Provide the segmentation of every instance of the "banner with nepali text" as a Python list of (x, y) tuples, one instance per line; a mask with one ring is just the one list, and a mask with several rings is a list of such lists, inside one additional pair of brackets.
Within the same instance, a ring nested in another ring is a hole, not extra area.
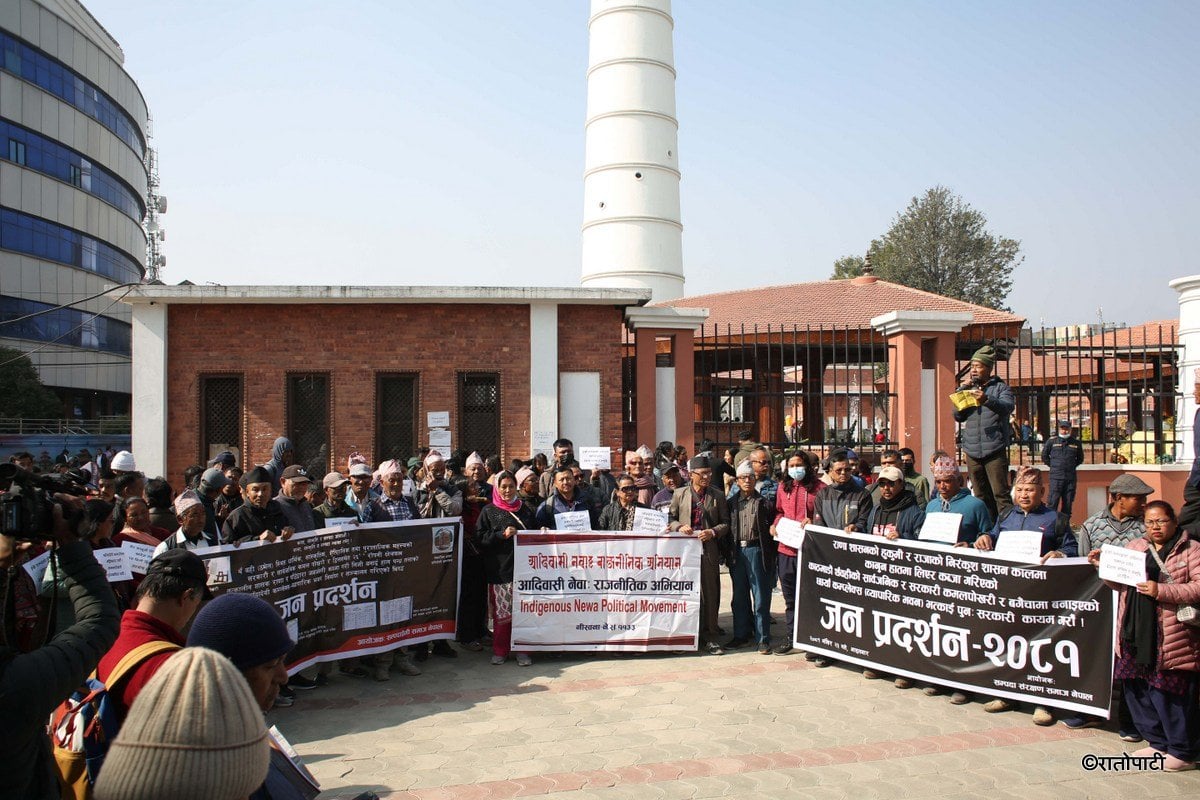
[(512, 645), (514, 651), (627, 651), (695, 650), (698, 642), (701, 544), (695, 537), (678, 534), (637, 534), (599, 531), (571, 532), (518, 532), (515, 545)]
[(1107, 717), (1111, 692), (1116, 597), (1084, 559), (1054, 559), (1044, 565), (1012, 563), (978, 551), (916, 541), (890, 540), (810, 525), (806, 529), (797, 584), (795, 647), (883, 672), (992, 697), (1023, 701)]
[(212, 593), (243, 592), (259, 596), (278, 609), (296, 646), (286, 658), (290, 674), (314, 663), (389, 651), (401, 645), (455, 637), (461, 563), (461, 521), (457, 518), (343, 525), (297, 534), (287, 541), (245, 543), (197, 550), (197, 554), (206, 561)]

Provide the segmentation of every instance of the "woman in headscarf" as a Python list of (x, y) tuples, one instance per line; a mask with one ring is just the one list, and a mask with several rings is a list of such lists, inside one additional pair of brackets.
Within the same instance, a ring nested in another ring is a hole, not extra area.
[[(518, 478), (507, 470), (497, 474), (496, 489), (492, 496), (492, 502), (481, 509), (475, 532), (475, 541), (481, 551), (488, 588), (489, 605), (493, 622), (493, 665), (502, 665), (510, 652), (511, 645), (515, 535), (519, 530), (533, 530), (537, 528), (533, 511), (518, 495)], [(518, 666), (528, 666), (533, 662), (527, 653), (516, 653)]]
[[(1125, 696), (1138, 731), (1150, 745), (1131, 754), (1144, 757), (1163, 754), (1163, 770), (1171, 772), (1194, 769), (1200, 746), (1200, 710), (1197, 706), (1197, 693), (1200, 682), (1200, 629), (1177, 619), (1179, 607), (1200, 602), (1200, 544), (1178, 528), (1175, 510), (1165, 501), (1153, 501), (1145, 505), (1145, 535), (1125, 547), (1145, 553), (1146, 580), (1132, 587), (1105, 582), (1119, 594), (1117, 658), (1113, 677), (1123, 681)], [(1089, 561), (1099, 567), (1100, 551), (1095, 549), (1088, 554)]]

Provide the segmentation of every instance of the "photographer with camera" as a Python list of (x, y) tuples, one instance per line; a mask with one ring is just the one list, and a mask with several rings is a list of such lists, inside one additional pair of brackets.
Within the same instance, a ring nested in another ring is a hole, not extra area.
[(52, 711), (82, 684), (118, 636), (119, 619), (115, 597), (89, 543), (81, 538), (80, 527), (85, 522), (80, 498), (64, 493), (48, 494), (40, 481), (19, 470), (0, 469), (0, 485), (12, 484), (0, 498), (0, 531), (10, 552), (18, 540), (29, 541), (52, 535), (55, 557), (74, 611), (74, 624), (41, 646), (24, 653), (13, 645), (16, 611), (12, 603), (15, 572), (21, 569), (11, 557), (0, 578), (0, 714), (0, 796), (34, 800), (56, 800), (61, 796), (45, 724)]

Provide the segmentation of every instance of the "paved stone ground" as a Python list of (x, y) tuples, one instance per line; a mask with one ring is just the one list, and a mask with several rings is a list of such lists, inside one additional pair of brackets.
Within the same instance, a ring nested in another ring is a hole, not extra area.
[[(490, 665), (490, 652), (459, 651), (458, 659), (429, 658), (420, 677), (393, 676), (388, 684), (333, 675), (329, 686), (300, 694), (294, 707), (273, 711), (269, 718), (290, 739), (324, 787), (322, 797), (348, 798), (368, 788), (394, 800), (534, 797), (555, 800), (786, 796), (813, 798), (1005, 798), (1040, 799), (1200, 796), (1200, 773), (1091, 773), (1080, 766), (1085, 754), (1115, 755), (1144, 745), (1125, 745), (1112, 732), (1033, 726), (1029, 709), (991, 715), (975, 704), (955, 707), (944, 697), (927, 697), (917, 688), (897, 691), (889, 681), (865, 681), (857, 668), (814, 668), (800, 655), (766, 657), (745, 649), (722, 656), (569, 654), (560, 658), (536, 657), (532, 667)], [(782, 629), (783, 601), (776, 594), (773, 608)], [(723, 598), (729, 596), (728, 576), (724, 576)], [(732, 631), (727, 611), (721, 625)]]

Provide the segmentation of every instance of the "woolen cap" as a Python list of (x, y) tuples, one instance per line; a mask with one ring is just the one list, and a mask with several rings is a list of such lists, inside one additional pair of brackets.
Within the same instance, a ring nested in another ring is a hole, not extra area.
[(994, 366), (997, 354), (994, 346), (990, 345), (984, 345), (976, 350), (971, 357), (971, 361), (976, 361), (988, 366)]
[(1154, 489), (1136, 476), (1131, 474), (1122, 474), (1115, 478), (1110, 484), (1108, 488), (1109, 493), (1113, 495), (1119, 494), (1123, 495), (1144, 496), (1154, 493)]
[(189, 647), (206, 647), (217, 651), (229, 658), (238, 669), (242, 670), (269, 663), (291, 651), (295, 643), (291, 640), (286, 626), (275, 607), (258, 597), (245, 593), (232, 592), (222, 595), (203, 606), (192, 623), (187, 642)]
[(94, 790), (97, 800), (244, 800), (264, 783), (269, 766), (270, 748), (263, 715), (244, 677), (227, 658), (209, 649), (186, 648), (172, 655), (139, 693), (108, 752)]
[(110, 469), (123, 472), (137, 472), (136, 462), (133, 454), (128, 451), (120, 451), (114, 455), (110, 464)]

